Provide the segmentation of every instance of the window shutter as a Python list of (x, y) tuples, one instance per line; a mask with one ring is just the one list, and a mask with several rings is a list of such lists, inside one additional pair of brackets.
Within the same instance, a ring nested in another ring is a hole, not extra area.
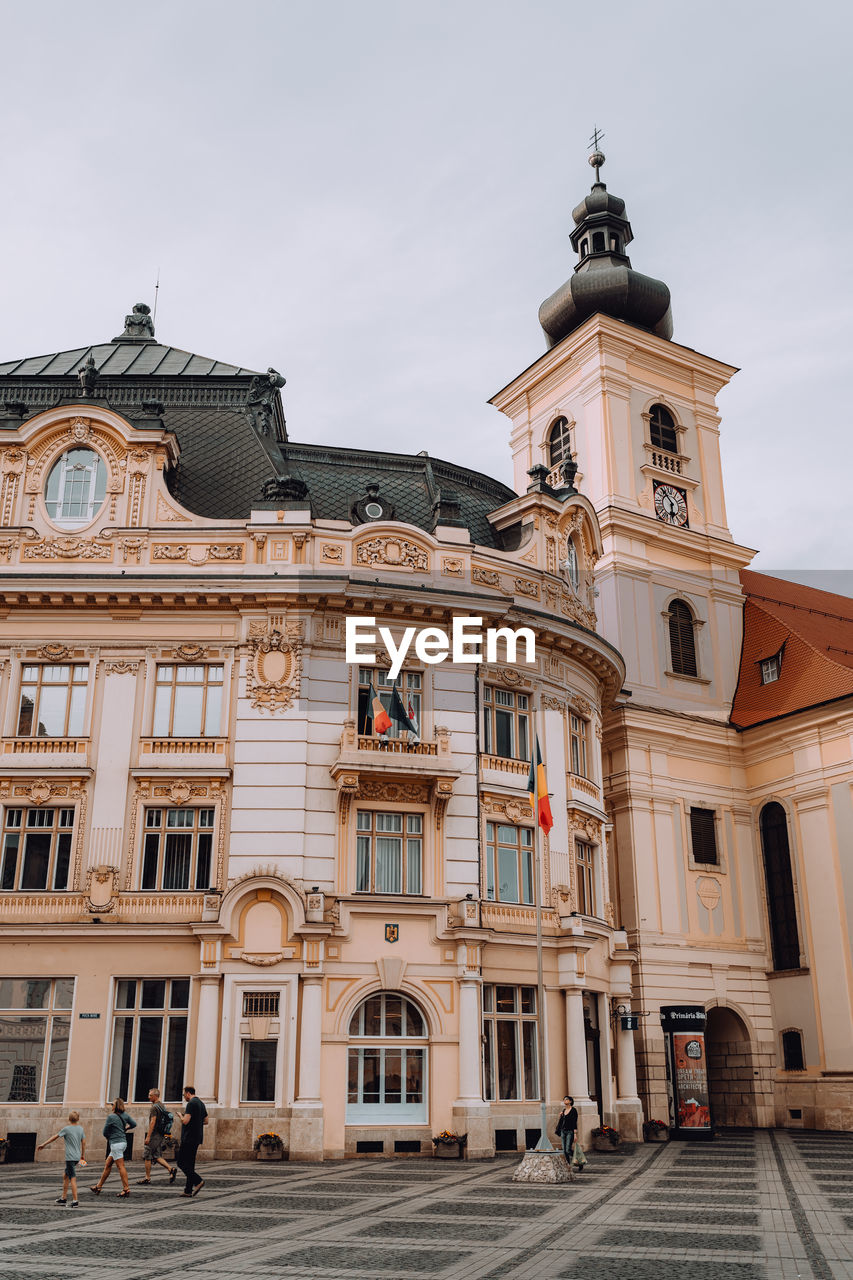
[(690, 808), (691, 843), (694, 861), (706, 864), (718, 864), (715, 825), (715, 811), (701, 808)]
[(671, 653), (672, 671), (676, 674), (697, 676), (697, 671), (692, 613), (687, 605), (681, 600), (673, 600), (669, 610), (669, 633)]

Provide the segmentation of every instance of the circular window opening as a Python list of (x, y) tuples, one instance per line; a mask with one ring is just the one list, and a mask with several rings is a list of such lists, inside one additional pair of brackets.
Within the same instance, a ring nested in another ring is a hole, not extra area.
[(372, 520), (381, 517), (383, 510), (382, 506), (378, 503), (374, 502), (368, 502), (365, 507), (365, 512)]
[(66, 451), (54, 464), (48, 476), (45, 492), (45, 503), (49, 519), (61, 529), (75, 529), (87, 525), (94, 519), (104, 502), (106, 494), (107, 476), (106, 464), (99, 454), (89, 448), (77, 447)]

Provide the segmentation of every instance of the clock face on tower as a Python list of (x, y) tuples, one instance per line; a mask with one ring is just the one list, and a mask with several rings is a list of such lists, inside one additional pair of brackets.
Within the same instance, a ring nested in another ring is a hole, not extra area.
[(666, 483), (656, 483), (654, 487), (654, 499), (656, 516), (662, 521), (676, 526), (687, 527), (688, 523), (688, 512), (685, 491)]

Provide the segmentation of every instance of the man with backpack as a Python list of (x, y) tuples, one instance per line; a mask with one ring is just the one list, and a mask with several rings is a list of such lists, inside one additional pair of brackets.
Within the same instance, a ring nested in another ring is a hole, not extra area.
[(149, 1122), (143, 1151), (145, 1172), (145, 1178), (138, 1180), (138, 1185), (150, 1185), (152, 1161), (160, 1165), (168, 1171), (170, 1184), (174, 1184), (177, 1174), (177, 1168), (173, 1168), (161, 1155), (164, 1140), (171, 1132), (174, 1116), (160, 1101), (160, 1089), (151, 1088), (148, 1095), (151, 1106), (149, 1113)]

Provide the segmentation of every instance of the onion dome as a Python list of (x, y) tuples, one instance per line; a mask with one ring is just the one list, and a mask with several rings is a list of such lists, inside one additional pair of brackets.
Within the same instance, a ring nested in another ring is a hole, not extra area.
[(593, 314), (601, 313), (652, 332), (667, 340), (673, 336), (669, 289), (665, 283), (634, 271), (625, 250), (633, 238), (630, 224), (626, 217), (624, 200), (608, 192), (598, 173), (606, 157), (597, 149), (588, 159), (596, 171), (596, 180), (589, 193), (573, 211), (575, 226), (570, 238), (579, 260), (570, 279), (541, 304), (538, 316), (549, 345), (553, 347)]

